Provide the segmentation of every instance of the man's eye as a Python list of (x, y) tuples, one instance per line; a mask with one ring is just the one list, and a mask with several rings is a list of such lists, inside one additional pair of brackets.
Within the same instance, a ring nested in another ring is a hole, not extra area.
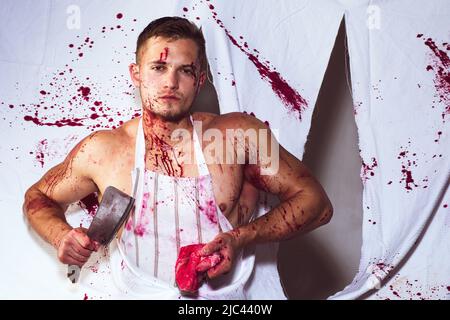
[(183, 72), (189, 74), (189, 75), (193, 75), (194, 74), (192, 70), (190, 69), (183, 69)]
[(154, 66), (153, 65), (152, 70), (161, 71), (165, 68), (162, 66)]

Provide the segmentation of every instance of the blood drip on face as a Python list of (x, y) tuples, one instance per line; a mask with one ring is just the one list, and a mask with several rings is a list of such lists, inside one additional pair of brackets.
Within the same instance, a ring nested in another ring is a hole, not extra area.
[[(212, 268), (221, 262), (223, 258), (220, 254), (214, 253), (208, 256), (201, 256), (200, 251), (206, 244), (194, 244), (182, 247), (181, 247), (175, 266), (175, 277), (177, 285), (182, 294), (191, 295), (195, 295), (202, 283), (208, 269)], [(206, 271), (198, 271), (198, 266), (202, 263), (202, 267), (206, 265), (206, 267), (201, 269)]]
[(165, 47), (163, 52), (160, 53), (160, 57), (159, 61), (161, 62), (165, 62), (167, 59), (169, 51), (169, 48)]

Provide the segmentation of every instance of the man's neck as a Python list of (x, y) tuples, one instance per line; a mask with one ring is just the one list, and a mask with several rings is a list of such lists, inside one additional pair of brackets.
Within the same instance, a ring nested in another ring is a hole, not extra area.
[(173, 134), (175, 130), (179, 129), (186, 130), (192, 134), (193, 127), (189, 115), (183, 118), (178, 121), (168, 121), (144, 109), (143, 116), (143, 126), (146, 143), (146, 145), (156, 151), (158, 150), (165, 151), (174, 147), (179, 141), (176, 134)]

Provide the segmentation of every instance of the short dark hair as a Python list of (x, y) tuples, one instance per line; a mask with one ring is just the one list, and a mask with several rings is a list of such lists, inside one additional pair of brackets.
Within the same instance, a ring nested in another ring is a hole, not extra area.
[(136, 54), (136, 61), (138, 61), (139, 51), (147, 40), (153, 37), (162, 37), (175, 40), (182, 39), (190, 39), (194, 41), (198, 48), (198, 58), (200, 62), (201, 71), (206, 71), (207, 62), (206, 58), (205, 41), (201, 28), (199, 28), (192, 22), (184, 18), (178, 17), (163, 17), (152, 21), (140, 34), (137, 41)]

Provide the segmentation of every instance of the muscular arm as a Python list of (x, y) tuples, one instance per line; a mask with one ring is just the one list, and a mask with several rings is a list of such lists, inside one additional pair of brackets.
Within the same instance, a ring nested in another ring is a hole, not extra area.
[[(247, 163), (244, 168), (245, 179), (259, 189), (277, 195), (280, 200), (279, 205), (257, 219), (246, 225), (233, 231), (243, 245), (290, 239), (295, 236), (311, 231), (330, 221), (333, 211), (332, 205), (323, 188), (304, 164), (279, 145), (279, 163), (278, 170), (268, 173), (268, 165), (266, 161), (261, 161), (262, 156), (257, 158), (257, 164)], [(258, 120), (252, 117), (245, 125), (250, 128), (263, 129), (269, 129)], [(267, 136), (268, 146), (269, 151), (274, 150), (272, 144), (278, 143), (273, 137), (271, 141), (271, 131), (267, 130)], [(266, 144), (258, 142), (258, 154), (264, 154), (260, 148)], [(249, 148), (246, 148), (247, 156)]]
[[(258, 137), (256, 145), (253, 143), (253, 150), (256, 150), (256, 161), (251, 161), (252, 147), (251, 142), (246, 140), (242, 149), (245, 154), (246, 163), (244, 167), (244, 173), (245, 179), (258, 189), (277, 195), (280, 200), (279, 205), (255, 220), (217, 237), (203, 249), (202, 254), (206, 255), (219, 250), (225, 258), (223, 263), (208, 271), (208, 277), (213, 278), (228, 271), (231, 267), (234, 251), (251, 244), (285, 240), (310, 231), (324, 224), (328, 223), (331, 218), (333, 211), (332, 205), (323, 188), (304, 164), (279, 145), (279, 156), (271, 160), (278, 160), (278, 169), (270, 172), (269, 168), (277, 169), (274, 165), (265, 161), (263, 154), (271, 154), (277, 142), (274, 138), (270, 144), (272, 133), (262, 122), (253, 117), (237, 114), (233, 120), (234, 125), (246, 130), (251, 129), (256, 131), (266, 129), (266, 144)], [(263, 150), (265, 145), (267, 146), (267, 150)]]
[[(92, 169), (87, 165), (89, 157), (93, 156), (92, 154), (98, 139), (94, 138), (95, 133), (83, 140), (72, 150), (64, 161), (51, 169), (36, 183), (27, 190), (23, 206), (23, 211), (33, 229), (46, 241), (58, 249), (58, 257), (62, 262), (78, 264), (74, 260), (85, 260), (77, 254), (84, 255), (89, 255), (88, 251), (92, 251), (93, 246), (89, 239), (79, 230), (74, 230), (74, 240), (80, 242), (80, 248), (75, 252), (71, 254), (72, 258), (64, 256), (65, 252), (61, 248), (61, 243), (68, 233), (73, 229), (67, 222), (64, 214), (69, 204), (79, 200), (93, 192), (98, 191), (97, 187), (92, 178)], [(77, 247), (77, 245), (66, 243), (73, 247)]]
[(235, 230), (236, 235), (244, 245), (274, 241), (286, 240), (313, 230), (330, 221), (333, 211), (332, 205), (321, 185), (313, 176), (306, 166), (280, 146), (280, 165), (278, 173), (274, 175), (262, 175), (260, 164), (246, 165), (245, 170), (245, 179), (261, 190), (277, 195), (281, 202), (270, 211), (250, 223)]

